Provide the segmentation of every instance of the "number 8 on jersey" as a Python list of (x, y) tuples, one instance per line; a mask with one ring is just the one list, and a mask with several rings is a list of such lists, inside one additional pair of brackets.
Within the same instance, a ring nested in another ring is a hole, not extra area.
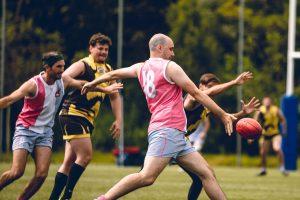
[(154, 72), (151, 70), (147, 71), (143, 71), (142, 74), (143, 78), (144, 92), (148, 98), (154, 98), (156, 95), (156, 91), (154, 83), (154, 79), (155, 77)]

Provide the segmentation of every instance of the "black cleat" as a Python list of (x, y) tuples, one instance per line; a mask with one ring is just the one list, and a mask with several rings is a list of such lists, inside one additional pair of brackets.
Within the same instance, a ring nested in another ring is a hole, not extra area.
[(266, 176), (267, 174), (266, 170), (262, 170), (261, 172), (256, 175), (258, 176)]

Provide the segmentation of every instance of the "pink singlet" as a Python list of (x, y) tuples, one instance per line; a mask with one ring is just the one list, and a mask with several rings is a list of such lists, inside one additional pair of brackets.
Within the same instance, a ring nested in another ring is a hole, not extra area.
[(139, 81), (145, 95), (147, 102), (149, 110), (152, 114), (148, 130), (148, 133), (164, 128), (174, 128), (182, 131), (186, 131), (186, 116), (184, 111), (183, 104), (182, 89), (173, 82), (166, 77), (166, 68), (170, 61), (160, 58), (149, 58), (144, 64), (141, 68), (139, 76)]

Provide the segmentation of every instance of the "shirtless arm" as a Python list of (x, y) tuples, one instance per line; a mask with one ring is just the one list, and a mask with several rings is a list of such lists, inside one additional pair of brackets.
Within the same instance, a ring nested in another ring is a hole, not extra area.
[(28, 97), (32, 97), (35, 95), (37, 88), (36, 89), (36, 85), (33, 80), (29, 80), (24, 83), (16, 90), (9, 95), (0, 99), (0, 107), (1, 109), (5, 108), (9, 106), (15, 102), (27, 96)]
[(257, 110), (260, 105), (260, 104), (259, 100), (254, 97), (246, 104), (245, 104), (243, 100), (241, 100), (242, 110), (237, 113), (234, 114), (235, 117), (239, 119), (240, 118), (244, 117), (244, 116), (252, 113)]
[[(66, 88), (71, 87), (76, 89), (81, 90), (84, 84), (88, 82), (88, 81), (83, 80), (79, 80), (73, 79), (76, 77), (83, 74), (85, 71), (85, 67), (83, 62), (82, 61), (78, 61), (70, 66), (63, 74), (62, 76), (64, 83), (64, 87)], [(104, 87), (98, 86), (94, 88), (94, 91), (102, 92), (108, 94), (112, 94), (118, 92), (118, 90), (123, 88), (123, 84), (117, 83), (115, 83), (107, 87)]]
[(210, 96), (216, 95), (221, 93), (227, 90), (233, 86), (237, 85), (241, 85), (248, 81), (249, 80), (253, 78), (253, 76), (251, 72), (243, 72), (235, 79), (225, 83), (216, 85), (210, 88), (203, 91), (206, 94)]
[(167, 77), (168, 77), (180, 87), (188, 93), (200, 103), (204, 106), (208, 108), (208, 109), (219, 117), (223, 122), (224, 123), (226, 132), (227, 132), (230, 136), (233, 130), (232, 122), (236, 119), (233, 115), (227, 113), (223, 110), (208, 96), (199, 90), (196, 86), (189, 78), (182, 69), (181, 67), (174, 62), (170, 62), (168, 66), (167, 65), (166, 73)]
[[(253, 76), (251, 72), (243, 72), (235, 79), (225, 83), (216, 85), (208, 89), (202, 91), (209, 96), (213, 96), (221, 93), (227, 90), (233, 86), (237, 85), (241, 85), (253, 78)], [(184, 107), (189, 110), (192, 110), (196, 105), (197, 107), (197, 101), (190, 95), (188, 95), (184, 102)]]
[(138, 68), (140, 65), (140, 63), (138, 63), (126, 68), (123, 68), (111, 71), (111, 72), (106, 73), (103, 75), (95, 79), (95, 80), (85, 84), (83, 88), (82, 87), (82, 92), (83, 94), (89, 91), (92, 91), (98, 84), (109, 81), (113, 80), (131, 78), (136, 78), (138, 75)]

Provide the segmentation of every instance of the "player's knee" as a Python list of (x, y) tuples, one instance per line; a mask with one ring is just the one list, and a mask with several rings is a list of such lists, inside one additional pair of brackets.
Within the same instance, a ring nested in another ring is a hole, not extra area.
[(143, 180), (143, 184), (144, 186), (148, 186), (152, 185), (155, 181), (155, 178), (151, 177), (149, 177)]
[(77, 158), (76, 163), (78, 163), (83, 166), (87, 166), (90, 162), (92, 158), (92, 155), (91, 154), (88, 154), (78, 157), (78, 160)]
[(202, 181), (200, 179), (200, 178), (197, 174), (193, 173), (189, 174), (191, 178), (193, 181), (194, 182)]
[(157, 177), (151, 176), (149, 176), (141, 175), (141, 184), (144, 186), (149, 186), (153, 184), (155, 182), (156, 178)]
[(85, 156), (84, 161), (85, 165), (88, 165), (92, 159), (92, 156), (93, 155), (89, 154)]
[(14, 169), (16, 170), (12, 170), (11, 172), (12, 178), (15, 179), (13, 180), (18, 179), (23, 176), (24, 172), (24, 170), (20, 169)]
[(39, 180), (45, 180), (46, 179), (48, 175), (48, 171), (44, 170), (46, 171), (37, 171), (35, 174), (35, 178)]
[(212, 167), (210, 166), (208, 166), (208, 168), (210, 172), (210, 176), (214, 177), (215, 179), (216, 177), (215, 173)]
[(202, 176), (201, 174), (201, 178), (206, 179), (215, 179), (215, 177), (216, 177), (213, 169), (208, 165), (205, 170), (204, 169)]

